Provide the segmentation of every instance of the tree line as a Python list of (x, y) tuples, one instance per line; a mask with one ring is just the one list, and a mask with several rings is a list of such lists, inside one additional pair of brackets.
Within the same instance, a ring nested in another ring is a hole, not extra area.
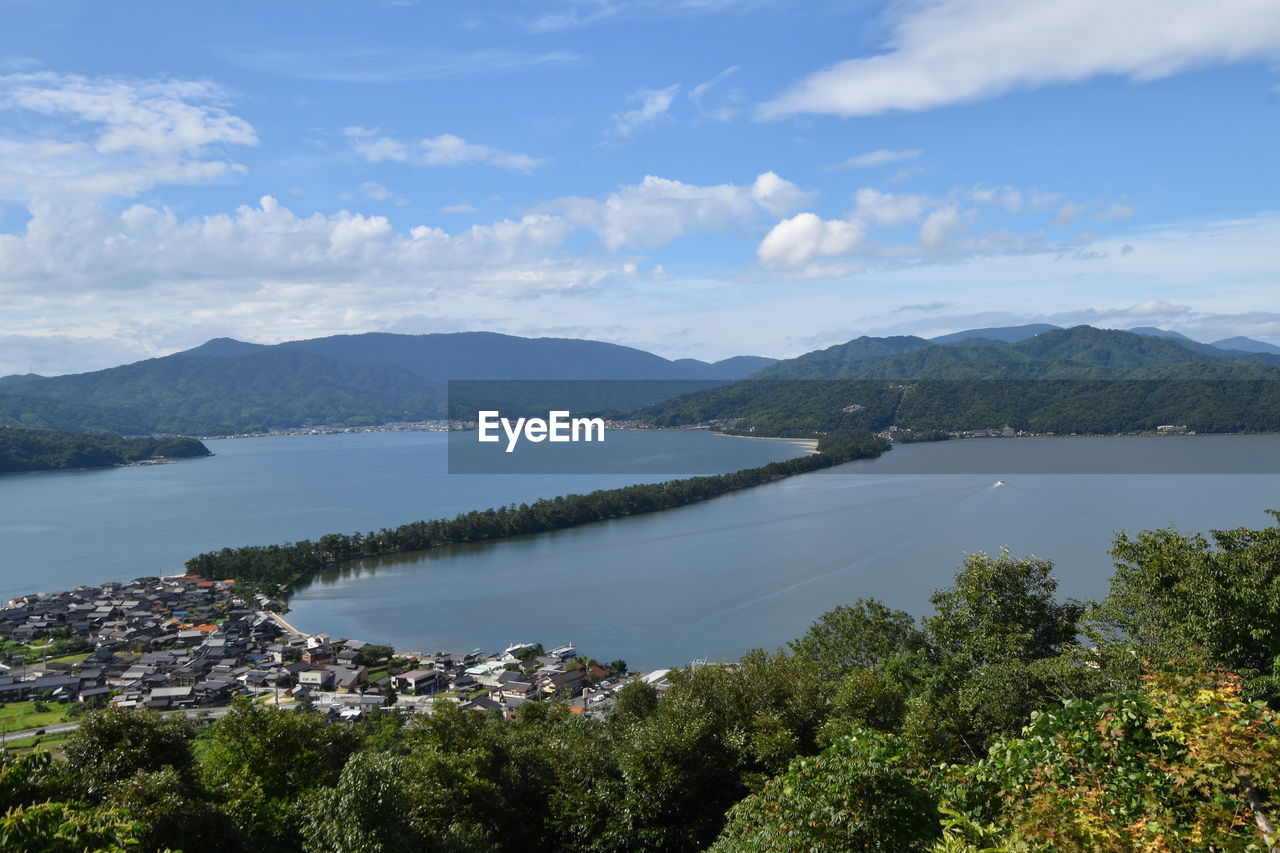
[(815, 471), (857, 459), (874, 458), (889, 448), (888, 442), (871, 434), (837, 431), (822, 438), (818, 453), (725, 474), (703, 476), (568, 495), (521, 504), (462, 513), (451, 519), (419, 521), (367, 533), (327, 534), (316, 539), (274, 545), (227, 548), (194, 556), (184, 564), (189, 573), (211, 578), (233, 579), (244, 589), (271, 593), (335, 564), (356, 559), (546, 532), (606, 520), (676, 508), (798, 474)]

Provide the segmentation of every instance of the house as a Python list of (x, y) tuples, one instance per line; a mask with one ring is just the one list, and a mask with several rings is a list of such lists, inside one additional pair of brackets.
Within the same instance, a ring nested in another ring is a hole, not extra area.
[(433, 670), (417, 669), (394, 676), (393, 682), (397, 690), (414, 695), (423, 695), (437, 692), (447, 685), (447, 679), (443, 674)]
[(501, 697), (505, 699), (529, 699), (536, 695), (536, 690), (533, 684), (529, 682), (513, 681), (502, 686), (500, 693)]
[(194, 689), (190, 686), (184, 687), (155, 687), (147, 694), (144, 704), (148, 707), (163, 710), (194, 707), (195, 703)]
[(332, 689), (334, 682), (334, 672), (329, 669), (313, 667), (308, 669), (302, 670), (297, 673), (298, 685), (318, 690), (327, 690)]
[(329, 669), (333, 676), (334, 686), (339, 692), (350, 693), (358, 689), (367, 682), (367, 668), (362, 666), (356, 667), (334, 666)]
[(585, 672), (581, 667), (571, 670), (551, 673), (542, 679), (542, 691), (549, 695), (563, 695), (579, 691), (585, 683)]

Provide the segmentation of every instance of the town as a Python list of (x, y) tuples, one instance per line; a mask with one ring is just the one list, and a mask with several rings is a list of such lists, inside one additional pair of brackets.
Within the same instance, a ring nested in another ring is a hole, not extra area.
[[(334, 721), (355, 721), (377, 712), (429, 713), (436, 702), (454, 702), (464, 709), (514, 715), (527, 701), (561, 701), (574, 713), (602, 718), (623, 686), (641, 679), (664, 691), (669, 670), (630, 674), (622, 660), (603, 665), (580, 655), (572, 643), (546, 651), (537, 643), (515, 643), (498, 652), (469, 651), (403, 652), (358, 640), (297, 632), (278, 612), (279, 603), (259, 594), (248, 602), (238, 595), (233, 581), (184, 576), (144, 578), (13, 598), (0, 613), (0, 703), (37, 703), (42, 707), (61, 707), (63, 721), (93, 707), (140, 707), (165, 712), (183, 712), (195, 719), (218, 717), (239, 696), (278, 707), (315, 709)], [(33, 735), (33, 731), (0, 733), (4, 740)]]

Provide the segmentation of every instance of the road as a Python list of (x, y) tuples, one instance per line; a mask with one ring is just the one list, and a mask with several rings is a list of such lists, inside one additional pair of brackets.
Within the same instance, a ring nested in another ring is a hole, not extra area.
[[(72, 721), (5, 733), (0, 736), (0, 744), (4, 744), (33, 737), (40, 733), (44, 735), (50, 735), (68, 732), (78, 729), (81, 724), (77, 721)], [(189, 710), (161, 712), (166, 715), (181, 714), (192, 720), (203, 718), (208, 719), (218, 719), (226, 715), (231, 709), (229, 705), (209, 708), (202, 708)]]

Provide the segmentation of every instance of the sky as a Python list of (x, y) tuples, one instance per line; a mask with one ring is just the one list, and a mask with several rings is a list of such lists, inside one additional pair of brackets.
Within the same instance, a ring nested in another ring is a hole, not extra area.
[(343, 333), (489, 330), (528, 336), (584, 337), (639, 347), (667, 357), (792, 356), (868, 334), (938, 335), (966, 328), (1034, 322), (1173, 328), (1205, 342), (1241, 334), (1280, 345), (1280, 4), (1272, 0), (807, 0), (569, 0), (208, 3), (0, 0), (0, 373), (74, 373), (167, 354), (222, 336), (265, 343)]

